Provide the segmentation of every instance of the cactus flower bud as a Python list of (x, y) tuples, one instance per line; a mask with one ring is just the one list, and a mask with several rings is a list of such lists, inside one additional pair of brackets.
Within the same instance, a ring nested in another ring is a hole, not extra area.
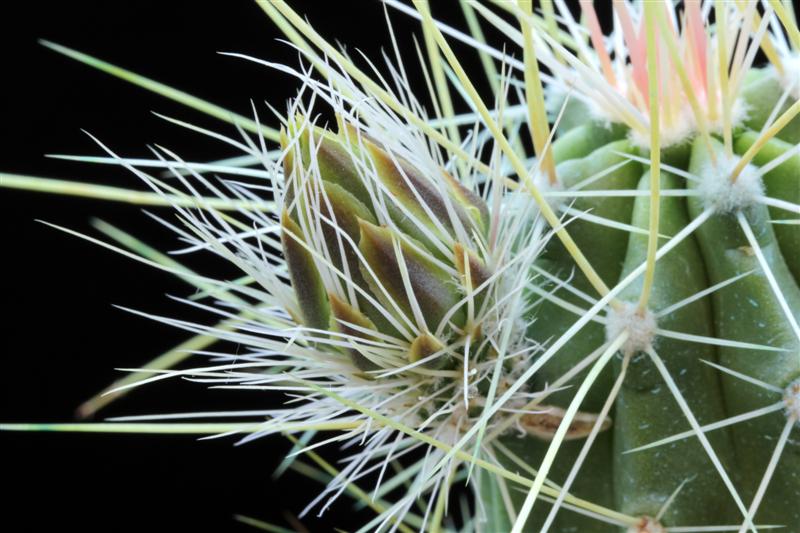
[[(352, 128), (343, 127), (338, 135), (309, 126), (299, 117), (290, 131), (283, 134), (282, 148), (287, 152), (284, 162), (287, 179), (281, 237), (292, 283), (300, 308), (300, 317), (306, 326), (324, 329), (331, 327), (354, 333), (350, 324), (360, 326), (358, 337), (365, 337), (364, 330), (375, 329), (378, 333), (408, 340), (408, 331), (419, 332), (409, 351), (409, 359), (415, 360), (431, 346), (448, 342), (462, 334), (466, 319), (465, 291), (460, 276), (465, 252), (471, 257), (473, 282), (487, 279), (486, 266), (480, 266), (476, 252), (455, 241), (456, 236), (467, 237), (484, 234), (488, 220), (485, 202), (443, 171), (438, 176), (426, 177), (406, 161), (384, 149)], [(441, 341), (432, 336), (435, 331), (444, 336)], [(338, 325), (328, 321), (331, 312)], [(360, 366), (365, 364), (363, 356), (358, 356)]]

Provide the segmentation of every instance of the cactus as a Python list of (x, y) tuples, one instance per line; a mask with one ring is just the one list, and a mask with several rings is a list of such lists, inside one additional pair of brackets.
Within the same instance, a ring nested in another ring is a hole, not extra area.
[[(155, 161), (171, 172), (183, 189), (146, 173), (104, 147), (112, 162), (128, 167), (156, 191), (151, 200), (172, 203), (184, 225), (175, 229), (196, 248), (209, 250), (233, 263), (246, 277), (236, 282), (197, 281), (225, 320), (217, 327), (189, 326), (212, 338), (236, 342), (250, 349), (247, 357), (147, 377), (135, 376), (111, 388), (117, 393), (150, 381), (188, 375), (245, 388), (282, 390), (301, 398), (256, 423), (183, 425), (183, 430), (260, 436), (334, 431), (328, 441), (353, 447), (314, 504), (333, 501), (347, 488), (377, 511), (365, 530), (456, 530), (447, 500), (465, 482), (476, 496), (463, 525), (480, 531), (601, 532), (757, 531), (768, 526), (800, 531), (800, 170), (800, 34), (790, 5), (779, 1), (702, 4), (693, 1), (673, 12), (667, 4), (615, 2), (613, 34), (603, 34), (592, 2), (580, 2), (585, 28), (563, 2), (543, 1), (540, 14), (527, 2), (498, 4), (510, 19), (481, 4), (462, 4), (472, 36), (434, 21), (427, 2), (386, 4), (421, 20), (431, 72), (436, 118), (430, 120), (398, 67), (390, 82), (376, 81), (323, 39), (283, 1), (260, 4), (325, 81), (284, 66), (276, 67), (301, 79), (304, 87), (282, 117), (280, 131), (236, 118), (260, 140), (232, 141), (261, 165), (257, 185), (213, 181), (169, 151)], [(473, 44), (483, 60), (497, 105), (489, 109), (447, 39)], [(522, 48), (522, 62), (507, 58), (485, 42), (478, 17)], [(449, 85), (455, 83), (470, 106), (471, 131), (459, 128)], [(60, 52), (108, 71), (115, 67), (52, 44)], [(335, 130), (316, 117), (321, 100), (338, 122)], [(56, 184), (8, 178), (12, 186), (58, 189)], [(357, 487), (371, 473), (380, 479), (372, 496)], [(60, 428), (115, 432), (113, 424), (78, 425)], [(507, 106), (512, 82), (519, 86), (520, 103)], [(770, 64), (752, 67), (759, 48)], [(267, 155), (264, 138), (277, 146), (277, 156)], [(512, 71), (497, 74), (495, 58)], [(405, 481), (408, 489), (400, 496), (392, 489)], [(399, 460), (405, 471), (386, 473)]]

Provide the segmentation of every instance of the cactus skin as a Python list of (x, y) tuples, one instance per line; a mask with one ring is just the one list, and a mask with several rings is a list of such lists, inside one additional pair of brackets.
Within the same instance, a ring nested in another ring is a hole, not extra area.
[[(623, 452), (657, 440), (665, 434), (674, 434), (690, 429), (685, 419), (677, 414), (677, 405), (650, 358), (646, 354), (640, 353), (633, 356), (617, 400), (614, 433), (614, 487), (619, 508), (628, 514), (654, 516), (673, 491), (687, 479), (687, 471), (694, 477), (680, 492), (664, 516), (663, 523), (707, 525), (725, 523), (735, 510), (729, 494), (701, 445), (696, 439), (688, 439), (665, 446), (631, 454)], [(715, 371), (700, 360), (715, 361), (714, 347), (661, 337), (656, 346), (701, 425), (724, 418), (724, 407), (719, 380)], [(655, 312), (707, 288), (705, 267), (695, 237), (690, 237), (656, 264), (655, 283), (649, 306)], [(706, 336), (714, 336), (709, 298), (703, 298), (660, 319), (659, 326), (670, 330)], [(661, 233), (674, 236), (690, 222), (683, 198), (661, 197)], [(631, 234), (625, 262), (625, 274), (646, 260), (647, 236)], [(726, 468), (734, 465), (733, 451), (727, 430), (720, 430), (709, 435), (709, 440)], [(639, 196), (635, 200), (632, 223), (638, 227), (647, 228), (649, 221), (649, 197)], [(676, 189), (682, 186), (681, 180), (672, 174), (661, 173), (661, 189)], [(641, 290), (641, 279), (623, 292), (622, 297), (635, 302)], [(640, 181), (639, 190), (649, 190), (650, 175), (646, 172)]]
[[(783, 389), (800, 375), (800, 342), (790, 328), (755, 258), (750, 252), (741, 229), (731, 215), (716, 215), (697, 232), (712, 284), (753, 269), (753, 274), (715, 293), (715, 327), (721, 337), (783, 348), (784, 352), (765, 352), (756, 356), (752, 350), (722, 347), (718, 351), (721, 364), (742, 373)], [(787, 422), (783, 411), (734, 425), (732, 429), (738, 459), (738, 472), (743, 484), (743, 498), (750, 499), (762, 477), (772, 446), (770, 436), (774, 439)], [(784, 452), (757, 517), (764, 523), (800, 524), (800, 510), (796, 504), (800, 495), (800, 447), (791, 441)], [(768, 263), (796, 319), (800, 318), (800, 289), (787, 267), (769, 220), (767, 207), (754, 205), (746, 214)], [(746, 412), (780, 400), (781, 396), (747, 384), (728, 375), (722, 375), (726, 403), (731, 414)], [(708, 156), (706, 150), (695, 143), (690, 171), (702, 168)], [(689, 202), (690, 212), (697, 213), (700, 207), (695, 199)], [(758, 310), (757, 315), (752, 314), (755, 306)]]
[[(702, 360), (715, 362), (783, 389), (800, 375), (800, 347), (755, 258), (747, 254), (744, 234), (732, 215), (716, 215), (658, 263), (650, 308), (657, 310), (733, 276), (752, 270), (752, 274), (660, 320), (660, 328), (781, 348), (780, 352), (712, 346), (663, 338), (654, 345), (701, 425), (774, 404), (781, 397), (705, 365)], [(613, 430), (599, 435), (570, 492), (634, 516), (654, 516), (676, 488), (687, 481), (661, 520), (662, 526), (741, 524), (742, 516), (698, 440), (693, 437), (629, 455), (622, 452), (689, 429), (688, 423), (647, 355), (634, 355), (612, 414)], [(788, 415), (781, 411), (708, 433), (710, 443), (731, 477), (746, 507), (752, 500)], [(621, 137), (617, 126), (572, 123), (561, 129), (553, 148), (565, 188), (614, 163), (607, 154), (623, 151), (648, 158), (624, 141), (601, 143)], [(758, 205), (746, 213), (796, 319), (800, 316), (799, 262), (800, 258), (800, 230), (797, 225), (773, 225), (767, 221), (798, 218), (787, 210)], [(625, 258), (623, 274), (645, 261), (646, 236), (632, 234), (628, 243), (625, 233), (576, 220), (567, 227), (606, 283), (615, 284)], [(794, 429), (754, 521), (758, 524), (800, 525), (800, 450)], [(616, 198), (592, 202), (581, 197), (573, 205), (579, 209), (593, 208), (592, 213), (647, 229), (650, 198)], [(552, 381), (605, 341), (598, 325), (590, 323), (561, 349), (559, 357), (542, 369), (541, 381)], [(800, 157), (796, 154), (763, 177), (766, 195), (796, 204), (800, 203)], [(700, 198), (661, 197), (660, 233), (671, 237), (704, 210)], [(767, 73), (756, 71), (742, 93), (752, 111), (746, 125), (761, 128), (768, 105), (778, 82)], [(538, 340), (555, 339), (575, 321), (576, 316), (547, 301), (538, 307), (529, 333)], [(661, 160), (694, 173), (701, 172), (705, 149), (700, 139), (663, 150)], [(620, 529), (569, 511), (560, 511), (549, 531), (616, 532)], [(795, 146), (797, 118), (758, 152), (752, 164), (761, 167)], [(563, 443), (549, 478), (562, 483), (578, 454), (582, 440)], [(540, 464), (548, 443), (528, 437), (507, 445), (534, 467)], [(566, 277), (576, 266), (555, 241), (543, 254), (556, 264), (543, 262), (551, 272)], [(596, 413), (609, 391), (612, 375), (605, 373), (581, 407)], [(648, 175), (639, 166), (634, 180), (608, 180), (597, 188), (649, 189)], [(743, 128), (734, 134), (734, 150), (741, 155), (756, 141), (757, 133)], [(524, 531), (538, 532), (551, 506), (537, 503)], [(662, 189), (694, 188), (696, 184), (662, 171)], [(622, 297), (637, 301), (642, 277), (624, 291)], [(572, 281), (574, 287), (593, 294), (586, 281), (578, 272)], [(586, 308), (586, 303), (561, 290), (556, 295)], [(560, 406), (571, 399), (570, 390), (554, 394)], [(514, 499), (518, 507), (524, 498), (524, 493)], [(604, 206), (602, 201), (617, 202), (615, 207)]]

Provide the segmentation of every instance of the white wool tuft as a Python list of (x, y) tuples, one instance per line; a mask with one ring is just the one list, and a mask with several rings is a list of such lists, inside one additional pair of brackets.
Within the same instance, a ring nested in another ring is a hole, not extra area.
[(789, 90), (789, 93), (795, 100), (800, 99), (800, 53), (796, 53), (783, 58), (784, 74), (779, 78), (784, 88)]
[(786, 406), (785, 411), (787, 418), (794, 418), (796, 424), (800, 425), (800, 378), (796, 379), (786, 388), (783, 399)]
[(709, 164), (704, 167), (699, 175), (701, 179), (698, 190), (706, 208), (718, 213), (730, 213), (738, 211), (753, 205), (765, 193), (760, 173), (756, 167), (748, 165), (743, 169), (735, 181), (730, 178), (733, 170), (740, 158), (735, 156), (724, 160), (718, 160), (716, 165)]
[(622, 347), (622, 353), (631, 354), (643, 351), (651, 346), (654, 338), (657, 325), (656, 317), (649, 309), (640, 314), (636, 304), (628, 302), (622, 302), (622, 309), (609, 311), (606, 331), (608, 341), (612, 341), (624, 331), (628, 332), (629, 338)]
[[(678, 145), (690, 141), (699, 131), (697, 120), (688, 103), (682, 110), (678, 118), (669, 127), (662, 123), (660, 133), (660, 144), (662, 149)], [(731, 107), (731, 124), (735, 127), (742, 123), (747, 117), (747, 109), (742, 100), (736, 100)], [(651, 141), (649, 132), (642, 132), (635, 130), (631, 130), (628, 135), (629, 140), (638, 147), (649, 150)], [(710, 133), (722, 134), (724, 123), (721, 115), (715, 120), (710, 120), (706, 117), (707, 126)]]

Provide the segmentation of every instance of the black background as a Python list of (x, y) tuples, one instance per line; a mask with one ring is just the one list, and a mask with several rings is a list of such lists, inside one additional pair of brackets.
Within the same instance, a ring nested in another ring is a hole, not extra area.
[[(249, 114), (249, 99), (266, 100), (282, 110), (297, 84), (287, 76), (241, 60), (220, 56), (216, 51), (235, 51), (296, 66), (296, 53), (276, 40), (278, 32), (256, 4), (242, 0), (221, 2), (172, 1), (64, 2), (24, 2), (3, 14), (0, 87), (0, 167), (2, 171), (89, 181), (121, 186), (139, 186), (124, 170), (45, 159), (43, 153), (103, 154), (79, 128), (86, 129), (122, 155), (148, 157), (147, 143), (157, 143), (177, 151), (184, 159), (204, 161), (235, 154), (216, 143), (167, 124), (149, 112), (157, 111), (235, 135), (228, 126), (38, 46), (36, 38), (49, 39), (110, 61), (243, 114)], [(185, 319), (208, 318), (166, 298), (167, 294), (184, 296), (192, 290), (175, 278), (35, 222), (37, 218), (91, 234), (90, 218), (99, 216), (165, 251), (178, 245), (174, 236), (147, 218), (137, 206), (1, 189), (2, 245), (2, 354), (0, 422), (65, 422), (73, 420), (75, 407), (120, 375), (114, 368), (139, 366), (183, 339), (186, 334), (114, 308), (113, 304)], [(236, 447), (231, 440), (198, 441), (193, 437), (34, 433), (0, 433), (3, 530), (38, 531), (65, 529), (84, 531), (251, 531), (231, 519), (236, 512), (288, 526), (284, 512), (299, 513), (321, 487), (292, 473), (276, 483), (269, 476), (290, 446), (278, 437)], [(105, 410), (100, 416), (202, 410), (259, 409), (278, 401), (263, 394), (208, 390), (194, 383), (171, 381), (139, 390)], [(380, 47), (390, 45), (382, 7), (376, 0), (292, 3), (328, 39), (337, 39), (381, 62)], [(356, 515), (344, 497), (320, 520), (314, 511), (302, 520), (309, 530), (355, 529), (368, 515)], [(414, 55), (410, 33), (421, 34), (416, 23), (401, 14), (391, 14), (403, 50)], [(455, 2), (434, 3), (435, 16), (464, 26)], [(475, 55), (469, 54), (466, 63), (483, 77)], [(424, 89), (419, 72), (411, 71), (417, 88)]]

